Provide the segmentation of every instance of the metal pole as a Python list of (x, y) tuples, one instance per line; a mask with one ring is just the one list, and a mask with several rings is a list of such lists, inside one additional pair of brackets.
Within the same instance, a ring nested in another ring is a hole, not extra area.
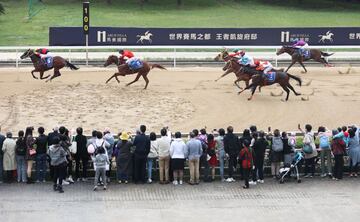
[(88, 34), (86, 34), (86, 66), (88, 66)]
[(68, 59), (71, 64), (71, 49), (69, 49), (69, 52)]
[(16, 49), (16, 68), (18, 68), (18, 62), (19, 64), (18, 59), (18, 49)]
[(278, 67), (278, 58), (276, 57), (278, 57), (276, 53), (277, 53), (277, 49), (275, 47), (275, 56), (276, 54), (275, 61), (275, 66)]
[(173, 67), (176, 68), (176, 48), (174, 48), (174, 54)]

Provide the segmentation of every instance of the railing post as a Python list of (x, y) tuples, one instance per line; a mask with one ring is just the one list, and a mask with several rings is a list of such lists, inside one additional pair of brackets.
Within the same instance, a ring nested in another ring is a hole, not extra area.
[[(325, 57), (326, 60), (329, 64), (329, 57)], [(329, 48), (327, 48), (326, 52), (329, 53)]]
[(18, 49), (16, 49), (16, 68), (18, 68), (18, 62), (19, 64), (18, 57)]
[(278, 57), (276, 53), (277, 53), (277, 48), (275, 48), (275, 57), (276, 55), (275, 60), (275, 66), (278, 67), (278, 58), (276, 57)]
[(176, 68), (176, 48), (174, 48), (174, 54), (173, 67)]
[(71, 64), (71, 49), (69, 49), (69, 52), (68, 59)]

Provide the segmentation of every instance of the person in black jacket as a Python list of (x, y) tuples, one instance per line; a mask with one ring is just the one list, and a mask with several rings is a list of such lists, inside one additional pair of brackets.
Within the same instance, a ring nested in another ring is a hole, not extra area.
[(229, 158), (228, 170), (229, 172), (229, 178), (225, 181), (229, 182), (233, 182), (235, 181), (233, 177), (234, 167), (236, 171), (237, 159), (238, 155), (239, 157), (240, 149), (240, 145), (238, 137), (233, 134), (233, 127), (231, 126), (230, 125), (227, 129), (227, 133), (224, 138), (224, 147), (225, 151)]
[(146, 163), (147, 157), (150, 151), (150, 141), (149, 137), (145, 135), (146, 130), (146, 126), (141, 124), (140, 129), (140, 134), (136, 135), (133, 145), (136, 147), (134, 153), (134, 182), (137, 183), (142, 182), (140, 183), (145, 183), (146, 181), (145, 174), (146, 176)]
[(282, 132), (282, 138), (281, 138), (283, 142), (283, 148), (284, 160), (284, 164), (285, 166), (289, 166), (291, 165), (294, 153), (291, 146), (289, 144), (287, 134), (286, 132)]
[[(78, 181), (83, 180), (81, 181), (86, 181), (87, 175), (87, 169), (89, 157), (89, 155), (87, 151), (87, 140), (86, 136), (83, 135), (83, 129), (80, 127), (76, 129), (77, 135), (75, 136), (75, 140), (77, 144), (77, 148), (75, 156), (75, 160), (76, 164), (75, 169), (75, 175)], [(80, 160), (82, 163), (82, 176), (80, 177), (79, 169), (80, 167)]]
[[(2, 148), (4, 140), (6, 139), (5, 136), (0, 133), (0, 183), (4, 182), (3, 181), (3, 153)], [(1, 132), (1, 128), (0, 126), (0, 130)]]
[[(59, 138), (59, 126), (58, 128), (57, 126), (53, 128), (53, 132), (50, 132), (48, 135), (48, 147), (49, 147), (54, 144), (54, 138)], [(48, 158), (48, 162), (50, 171), (49, 174), (50, 172), (50, 178), (53, 178), (54, 172), (54, 168), (50, 163), (50, 158)]]
[[(253, 145), (254, 160), (255, 158), (254, 165), (255, 167), (253, 173), (253, 183), (251, 184), (256, 184), (256, 182), (263, 183), (264, 183), (263, 166), (264, 162), (265, 152), (268, 147), (268, 143), (266, 139), (265, 138), (265, 133), (262, 131), (260, 131), (258, 135), (259, 135), (259, 138), (256, 139)], [(259, 179), (257, 181), (257, 175)]]
[(36, 175), (37, 181), (35, 182), (45, 182), (47, 167), (46, 162), (47, 158), (48, 138), (45, 134), (44, 135), (45, 130), (43, 127), (39, 127), (38, 130), (39, 135), (36, 139), (35, 141), (36, 147)]

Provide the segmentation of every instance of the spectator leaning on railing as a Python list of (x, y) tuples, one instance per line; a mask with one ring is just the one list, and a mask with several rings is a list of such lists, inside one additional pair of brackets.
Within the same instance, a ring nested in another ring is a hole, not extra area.
[(170, 151), (169, 153), (171, 141), (171, 137), (167, 135), (167, 128), (162, 128), (160, 134), (161, 132), (161, 136), (157, 141), (158, 145), (159, 161), (159, 174), (160, 184), (168, 184), (169, 182), (169, 176), (170, 156)]
[(227, 133), (224, 138), (224, 148), (226, 153), (229, 158), (228, 164), (228, 168), (229, 176), (226, 181), (229, 182), (235, 182), (235, 179), (233, 178), (234, 170), (236, 170), (237, 163), (237, 159), (240, 152), (240, 147), (239, 140), (237, 136), (233, 134), (233, 127), (231, 126), (230, 125), (227, 129)]
[(195, 138), (195, 134), (191, 131), (189, 135), (190, 136), (190, 140), (186, 143), (187, 148), (188, 160), (189, 164), (190, 179), (189, 184), (193, 185), (195, 184), (199, 184), (199, 179), (200, 175), (199, 168), (199, 164), (200, 158), (202, 154), (202, 146), (200, 141)]

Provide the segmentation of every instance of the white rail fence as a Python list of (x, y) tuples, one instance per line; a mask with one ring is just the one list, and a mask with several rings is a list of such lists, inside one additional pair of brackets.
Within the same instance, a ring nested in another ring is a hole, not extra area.
[[(209, 64), (214, 63), (213, 58), (225, 47), (221, 46), (123, 46), (91, 46), (87, 47), (83, 46), (71, 46), (67, 47), (59, 46), (49, 46), (48, 49), (53, 52), (53, 55), (58, 55), (63, 57), (70, 61), (76, 61), (88, 65), (96, 60), (98, 65), (100, 61), (105, 61), (110, 54), (118, 54), (118, 48), (125, 48), (133, 50), (139, 58), (150, 60), (155, 60), (166, 61), (172, 64), (175, 68), (179, 62), (195, 64), (193, 63)], [(286, 62), (290, 61), (290, 55), (284, 54), (277, 56), (276, 51), (282, 47), (280, 46), (225, 46), (229, 49), (236, 48), (241, 48), (251, 53), (254, 58), (270, 60), (277, 66), (281, 62)], [(354, 63), (360, 63), (360, 45), (357, 46), (339, 46), (309, 47), (312, 48), (317, 48), (322, 50), (325, 52), (332, 52), (336, 49), (335, 54), (327, 58), (330, 61), (350, 61)], [(21, 60), (20, 57), (23, 52), (29, 48), (39, 48), (35, 46), (23, 46), (19, 47), (0, 47), (0, 64), (14, 65), (18, 67), (25, 64), (29, 64), (29, 60)]]

